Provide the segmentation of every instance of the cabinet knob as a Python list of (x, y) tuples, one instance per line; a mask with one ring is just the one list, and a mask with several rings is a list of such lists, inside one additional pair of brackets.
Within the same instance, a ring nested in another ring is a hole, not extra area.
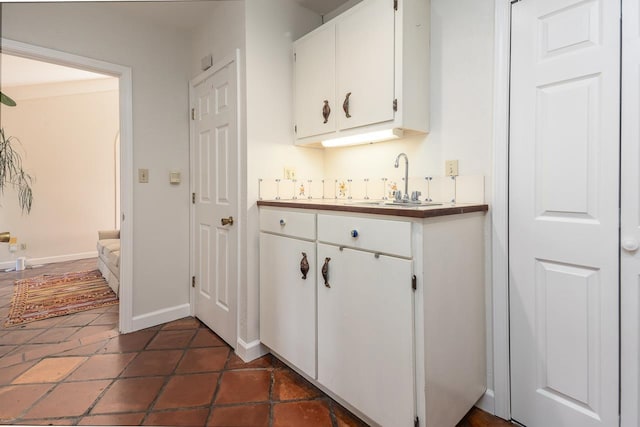
[(284, 226), (286, 225), (286, 221), (284, 219), (280, 219), (279, 222), (280, 226)]
[(322, 268), (321, 271), (324, 280), (324, 284), (327, 288), (331, 287), (328, 281), (329, 269), (329, 263), (331, 259), (332, 258), (326, 257)]
[(351, 116), (349, 112), (349, 100), (351, 93), (352, 92), (348, 92), (343, 103), (343, 109), (347, 118), (350, 118)]
[(633, 238), (623, 238), (622, 241), (622, 245), (623, 249), (629, 252), (631, 252), (635, 251), (639, 249), (640, 245), (637, 239)]
[(324, 120), (324, 122), (322, 123), (326, 124), (330, 115), (331, 111), (328, 100), (324, 100), (324, 104), (323, 106), (322, 113)]
[(354, 229), (350, 231), (350, 234), (352, 238), (357, 238), (359, 235), (358, 231), (355, 229)]

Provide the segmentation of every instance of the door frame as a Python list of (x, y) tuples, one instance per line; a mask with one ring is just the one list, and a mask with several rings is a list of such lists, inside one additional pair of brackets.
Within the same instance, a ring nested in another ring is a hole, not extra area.
[(133, 247), (133, 122), (132, 111), (132, 69), (128, 67), (65, 52), (0, 37), (0, 50), (8, 54), (109, 75), (119, 79), (119, 114), (120, 136), (120, 223), (121, 257), (120, 261), (119, 316), (119, 332), (124, 333), (133, 332), (133, 263), (132, 259)]
[(494, 0), (494, 29), (495, 33), (494, 48), (493, 129), (493, 182), (492, 186), (493, 200), (491, 214), (492, 247), (491, 252), (492, 285), (493, 373), (493, 409), (489, 401), (485, 409), (504, 419), (511, 420), (511, 411), (509, 327), (509, 282), (508, 235), (509, 218), (508, 214), (509, 166), (509, 119), (510, 71), (511, 7), (512, 0)]
[[(195, 191), (195, 152), (194, 148), (195, 140), (194, 121), (191, 117), (191, 109), (195, 107), (195, 87), (202, 82), (230, 63), (235, 61), (236, 67), (236, 114), (238, 163), (236, 172), (238, 183), (237, 208), (239, 213), (237, 222), (242, 223), (243, 216), (242, 211), (242, 198), (244, 182), (241, 175), (242, 155), (243, 151), (241, 145), (241, 98), (242, 94), (241, 89), (240, 50), (235, 48), (233, 53), (225, 56), (216, 62), (209, 68), (196, 76), (189, 81), (189, 189), (190, 197)], [(238, 240), (236, 255), (238, 259), (236, 275), (237, 279), (236, 294), (236, 330), (235, 334), (236, 348), (240, 329), (240, 280), (243, 264), (241, 254), (244, 246), (242, 228), (238, 227)], [(195, 258), (196, 254), (195, 241), (195, 204), (190, 201), (189, 206), (190, 233), (189, 268), (189, 283), (191, 283), (191, 277), (195, 276)], [(192, 285), (190, 289), (190, 315), (195, 317), (195, 289)]]

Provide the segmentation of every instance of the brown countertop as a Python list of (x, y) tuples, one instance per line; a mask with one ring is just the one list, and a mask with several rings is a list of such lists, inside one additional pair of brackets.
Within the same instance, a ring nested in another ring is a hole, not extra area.
[(296, 200), (261, 200), (257, 202), (258, 206), (320, 210), (396, 216), (402, 217), (423, 218), (461, 214), (473, 212), (484, 212), (488, 211), (488, 204), (454, 204), (448, 203), (400, 207), (396, 205), (386, 204), (382, 201), (346, 200), (308, 199), (298, 199)]

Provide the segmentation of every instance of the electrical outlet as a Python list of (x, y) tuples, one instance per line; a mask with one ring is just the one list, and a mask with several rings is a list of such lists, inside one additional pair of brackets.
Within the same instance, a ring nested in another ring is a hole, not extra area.
[(296, 178), (296, 169), (293, 167), (284, 167), (284, 179), (291, 180), (297, 179)]
[(147, 169), (138, 169), (138, 175), (139, 183), (148, 183), (149, 181), (149, 170)]
[(458, 160), (447, 160), (445, 163), (445, 170), (446, 176), (458, 176)]

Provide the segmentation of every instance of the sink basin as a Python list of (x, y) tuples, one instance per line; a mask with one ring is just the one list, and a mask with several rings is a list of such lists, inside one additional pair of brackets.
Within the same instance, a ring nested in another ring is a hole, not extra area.
[(387, 202), (383, 204), (386, 206), (391, 206), (405, 208), (421, 207), (434, 206), (440, 206), (443, 204), (441, 203), (430, 202), (410, 203), (399, 203)]
[(368, 206), (392, 207), (407, 208), (413, 208), (433, 206), (441, 206), (442, 203), (427, 202), (413, 203), (395, 203), (391, 201), (379, 200), (377, 201), (349, 201), (344, 203), (345, 205)]

